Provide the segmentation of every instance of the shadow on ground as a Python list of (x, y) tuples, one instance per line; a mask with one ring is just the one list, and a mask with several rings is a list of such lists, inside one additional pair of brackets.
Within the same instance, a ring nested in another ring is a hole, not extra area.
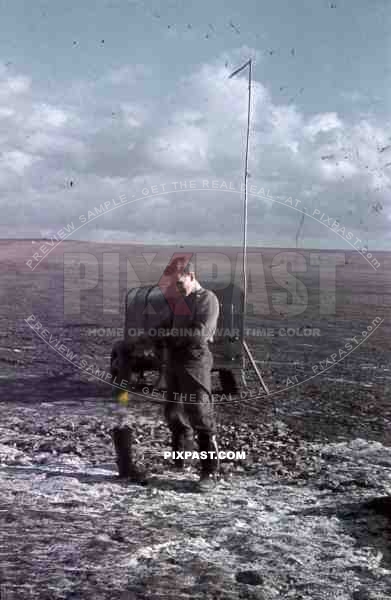
[[(318, 516), (337, 517), (346, 533), (356, 540), (357, 547), (365, 548), (372, 547), (382, 553), (382, 567), (391, 569), (391, 497), (376, 497), (371, 499), (358, 502), (346, 503), (329, 506), (308, 508), (303, 511), (296, 511), (290, 514), (299, 514), (303, 516)], [(357, 571), (361, 571), (366, 568), (357, 567)]]

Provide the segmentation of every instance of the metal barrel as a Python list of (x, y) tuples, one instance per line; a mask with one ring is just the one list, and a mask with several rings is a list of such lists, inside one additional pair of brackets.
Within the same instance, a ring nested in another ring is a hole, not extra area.
[[(171, 326), (173, 315), (170, 304), (173, 297), (166, 290), (162, 290), (159, 286), (143, 286), (129, 291), (126, 298), (125, 337), (128, 341), (136, 342), (143, 335), (154, 341), (160, 337), (159, 330), (163, 330)], [(223, 288), (215, 288), (211, 282), (200, 282), (204, 288), (209, 289), (215, 293), (219, 301), (220, 311), (216, 332), (211, 348), (213, 353), (216, 353), (216, 359), (230, 362), (237, 359), (242, 352), (240, 344), (243, 319), (243, 293), (241, 289), (233, 284), (228, 284)]]

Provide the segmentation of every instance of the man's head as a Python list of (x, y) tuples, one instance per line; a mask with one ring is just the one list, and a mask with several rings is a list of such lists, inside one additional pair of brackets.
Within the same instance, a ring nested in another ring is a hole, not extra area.
[(193, 291), (194, 287), (194, 282), (196, 281), (195, 270), (194, 264), (185, 257), (177, 257), (171, 264), (169, 268), (172, 275), (174, 281), (178, 290), (182, 295), (187, 296)]
[(187, 296), (193, 292), (194, 287), (194, 283), (196, 280), (194, 264), (189, 261), (182, 269), (178, 274), (177, 284), (177, 288), (182, 295)]

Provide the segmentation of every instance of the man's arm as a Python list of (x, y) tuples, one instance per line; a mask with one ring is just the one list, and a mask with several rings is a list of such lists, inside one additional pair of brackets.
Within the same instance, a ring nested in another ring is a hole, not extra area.
[(188, 328), (185, 335), (176, 336), (175, 347), (182, 347), (206, 345), (208, 340), (212, 340), (217, 326), (219, 314), (219, 303), (215, 293), (208, 293), (201, 296), (197, 301), (194, 319)]

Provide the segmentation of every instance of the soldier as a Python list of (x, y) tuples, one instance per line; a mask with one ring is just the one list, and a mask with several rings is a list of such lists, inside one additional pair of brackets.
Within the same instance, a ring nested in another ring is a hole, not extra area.
[[(171, 331), (168, 339), (169, 359), (167, 374), (168, 381), (167, 400), (165, 407), (165, 416), (172, 435), (172, 451), (193, 451), (194, 432), (197, 432), (199, 452), (207, 452), (207, 458), (201, 459), (200, 489), (207, 491), (212, 486), (218, 463), (216, 436), (216, 425), (213, 412), (211, 372), (213, 364), (213, 356), (208, 346), (213, 339), (219, 315), (219, 303), (215, 294), (211, 291), (203, 288), (197, 280), (193, 264), (185, 258), (177, 258), (171, 266), (172, 277), (177, 280), (177, 289), (183, 296), (175, 308)], [(177, 461), (178, 466), (183, 467), (183, 461)], [(209, 453), (215, 452), (213, 458)]]

